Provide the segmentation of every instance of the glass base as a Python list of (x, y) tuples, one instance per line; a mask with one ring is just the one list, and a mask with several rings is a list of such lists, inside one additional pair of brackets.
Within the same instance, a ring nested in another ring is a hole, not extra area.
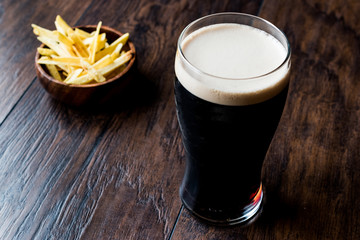
[(233, 218), (221, 219), (217, 219), (206, 217), (200, 214), (195, 210), (190, 207), (182, 197), (181, 198), (183, 204), (188, 211), (192, 214), (197, 217), (201, 220), (206, 222), (212, 225), (222, 226), (241, 225), (247, 225), (253, 222), (258, 217), (260, 212), (261, 212), (264, 194), (262, 189), (262, 185), (261, 184), (257, 192), (251, 201), (247, 206), (245, 206), (241, 212), (238, 217)]

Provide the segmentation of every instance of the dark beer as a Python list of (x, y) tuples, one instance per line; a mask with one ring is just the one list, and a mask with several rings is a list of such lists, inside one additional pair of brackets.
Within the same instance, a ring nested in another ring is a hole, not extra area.
[(175, 62), (176, 79), (174, 87), (177, 112), (186, 158), (186, 170), (180, 189), (180, 195), (184, 206), (197, 216), (216, 224), (233, 224), (248, 221), (259, 210), (263, 196), (261, 180), (261, 171), (264, 158), (280, 119), (286, 99), (290, 64), (290, 50), (286, 37), (274, 26), (259, 18), (245, 14), (226, 13), (211, 15), (198, 20), (189, 25), (180, 36)]
[(187, 159), (185, 177), (180, 189), (180, 193), (187, 207), (203, 218), (210, 219), (218, 219), (218, 221), (226, 221), (226, 219), (235, 219), (244, 212), (244, 208), (254, 199), (260, 188), (262, 163), (282, 113), (287, 93), (287, 87), (279, 94), (271, 99), (261, 103), (245, 106), (226, 106), (208, 102), (197, 97), (186, 90), (176, 78), (175, 85), (177, 112)]

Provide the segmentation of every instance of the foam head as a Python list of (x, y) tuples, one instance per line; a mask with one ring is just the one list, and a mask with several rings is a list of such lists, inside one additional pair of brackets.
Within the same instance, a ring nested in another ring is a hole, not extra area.
[(220, 23), (202, 27), (194, 31), (180, 39), (175, 61), (175, 70), (177, 78), (186, 89), (193, 94), (205, 100), (215, 103), (226, 105), (246, 105), (253, 104), (265, 101), (278, 94), (288, 84), (288, 76), (290, 65), (290, 51), (288, 45), (284, 44), (271, 34), (255, 27), (236, 23)]

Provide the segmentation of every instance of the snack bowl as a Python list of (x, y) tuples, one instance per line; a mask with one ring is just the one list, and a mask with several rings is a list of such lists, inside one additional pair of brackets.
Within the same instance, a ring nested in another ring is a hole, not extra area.
[[(115, 72), (110, 74), (104, 82), (98, 82), (81, 85), (71, 84), (67, 84), (52, 77), (48, 72), (45, 66), (41, 65), (36, 61), (41, 57), (37, 50), (35, 57), (35, 67), (38, 79), (45, 90), (54, 98), (66, 104), (77, 107), (86, 106), (100, 105), (108, 102), (121, 93), (131, 81), (133, 75), (136, 51), (133, 43), (129, 39), (123, 47), (125, 51), (131, 50), (132, 56), (130, 60), (126, 63), (125, 68), (115, 70)], [(106, 38), (110, 44), (118, 38), (123, 35), (121, 32), (106, 26), (102, 26), (99, 33), (106, 33)], [(76, 27), (89, 33), (96, 30), (97, 25), (85, 25)], [(40, 47), (45, 48), (44, 43)]]

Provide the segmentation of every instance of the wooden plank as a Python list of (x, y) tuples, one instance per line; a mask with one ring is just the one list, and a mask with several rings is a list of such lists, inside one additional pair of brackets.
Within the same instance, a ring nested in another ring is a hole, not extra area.
[[(142, 237), (160, 239), (168, 235), (173, 225), (181, 203), (177, 196), (178, 181), (182, 174), (179, 139), (176, 118), (168, 118), (176, 113), (172, 103), (168, 103), (165, 110), (157, 113), (155, 109), (148, 105), (125, 109), (117, 109), (107, 112), (87, 112), (66, 107), (52, 100), (42, 89), (37, 81), (35, 82), (13, 112), (0, 128), (0, 167), (0, 196), (0, 239), (138, 239)], [(22, 124), (27, 127), (19, 129)]]
[(0, 70), (1, 74), (0, 89), (0, 95), (2, 98), (0, 102), (0, 125), (34, 79), (35, 75), (34, 64), (35, 52), (40, 43), (32, 32), (31, 23), (35, 23), (42, 26), (50, 29), (54, 29), (54, 21), (57, 14), (61, 15), (71, 24), (75, 24), (79, 18), (92, 1), (82, 1), (84, 2), (75, 1), (71, 2), (67, 1), (40, 1), (36, 0), (32, 1), (12, 1), (6, 0), (0, 2), (0, 28), (0, 40), (1, 44), (0, 49)]
[[(21, 77), (18, 83), (3, 85), (13, 90), (0, 93), (6, 97), (7, 110), (2, 110), (3, 121), (0, 128), (0, 239), (166, 239), (170, 233), (181, 205), (178, 195), (178, 189), (184, 168), (183, 155), (175, 111), (173, 95), (173, 83), (174, 75), (173, 64), (178, 36), (186, 24), (202, 15), (218, 11), (247, 9), (256, 13), (258, 2), (244, 2), (236, 3), (225, 1), (211, 3), (192, 1), (169, 1), (165, 3), (154, 1), (115, 1), (78, 2), (82, 5), (80, 13), (70, 15), (76, 5), (66, 2), (61, 3), (64, 18), (69, 19), (69, 23), (92, 24), (101, 19), (103, 23), (124, 32), (130, 32), (131, 38), (136, 45), (138, 57), (138, 68), (136, 82), (120, 100), (107, 108), (82, 110), (71, 108), (51, 99), (41, 87), (38, 81), (29, 82)], [(28, 24), (42, 18), (44, 27), (50, 27), (57, 12), (48, 6), (25, 2), (15, 6), (7, 6), (14, 15), (31, 6), (33, 19), (25, 18), (16, 21), (16, 27), (24, 22)], [(37, 44), (33, 37), (31, 41), (26, 37), (28, 45), (17, 45), (25, 54), (23, 59), (11, 69), (22, 69), (21, 74), (31, 81), (34, 77), (32, 66), (33, 51)], [(15, 42), (8, 48), (13, 50), (18, 43), (13, 35), (7, 39)], [(29, 31), (27, 36), (33, 35)], [(4, 17), (10, 20), (11, 16)], [(15, 107), (9, 112), (16, 102)]]
[(358, 80), (360, 53), (360, 18), (356, 13), (360, 11), (359, 1), (271, 1), (265, 0), (259, 15), (272, 22), (284, 31), (290, 41), (292, 49), (292, 69), (288, 99), (282, 119), (269, 151), (263, 167), (263, 179), (266, 191), (266, 203), (262, 214), (258, 220), (248, 227), (217, 228), (206, 225), (193, 218), (185, 209), (181, 215), (172, 239), (348, 239), (360, 239), (360, 207), (357, 201), (359, 197), (360, 153), (359, 147), (360, 143), (360, 85)]

